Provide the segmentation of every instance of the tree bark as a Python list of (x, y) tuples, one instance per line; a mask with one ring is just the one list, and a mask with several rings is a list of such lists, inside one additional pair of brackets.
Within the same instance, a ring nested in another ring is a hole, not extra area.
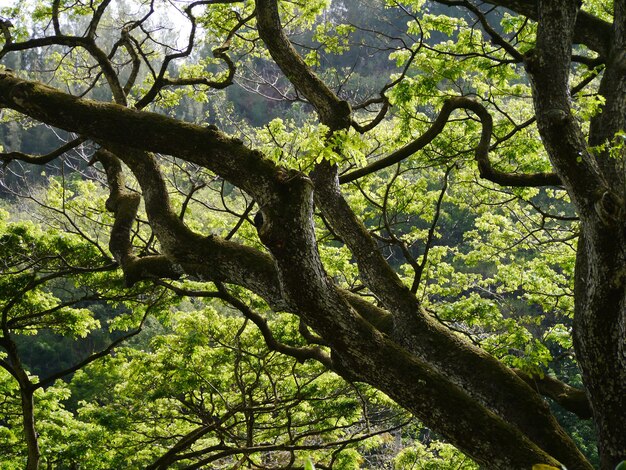
[(40, 461), (40, 451), (37, 432), (35, 424), (34, 389), (20, 359), (17, 346), (10, 336), (6, 325), (2, 325), (3, 334), (0, 338), (2, 341), (2, 346), (7, 353), (7, 361), (3, 365), (8, 372), (14, 377), (17, 382), (19, 387), (22, 412), (22, 427), (27, 450), (27, 461), (25, 470), (38, 470)]
[(574, 332), (575, 348), (593, 413), (594, 421), (598, 436), (599, 451), (602, 470), (612, 470), (626, 457), (626, 434), (623, 429), (626, 418), (626, 322), (624, 245), (623, 229), (612, 230), (600, 224), (587, 228), (579, 241), (577, 259), (575, 292), (576, 298)]
[(34, 411), (34, 397), (33, 392), (28, 388), (24, 388), (20, 383), (20, 394), (23, 414), (22, 418), (26, 444), (27, 444), (27, 459), (26, 470), (36, 470), (39, 468), (40, 456), (40, 452), (37, 433), (36, 434)]
[[(554, 426), (535, 392), (511, 373), (504, 374), (509, 379), (502, 382), (489, 374), (504, 368), (493, 360), (478, 361), (491, 390), (468, 394), (468, 378), (475, 371), (458, 356), (460, 375), (445, 370), (445, 345), (429, 335), (430, 328), (423, 332), (424, 343), (417, 349), (408, 349), (397, 325), (411, 325), (409, 315), (415, 308), (396, 308), (395, 333), (388, 337), (363, 319), (329, 280), (320, 261), (313, 226), (313, 183), (300, 173), (279, 168), (263, 159), (261, 155), (211, 129), (187, 124), (155, 114), (128, 110), (120, 106), (73, 98), (51, 88), (4, 73), (0, 81), (0, 102), (32, 117), (105, 143), (131, 168), (141, 186), (150, 221), (168, 257), (186, 274), (243, 285), (297, 314), (329, 342), (339, 369), (382, 390), (479, 462), (492, 469), (527, 469), (537, 462), (558, 466), (558, 461), (548, 453), (553, 452), (572, 469), (590, 469), (589, 465), (558, 427)], [(263, 218), (258, 235), (273, 255), (271, 259), (256, 250), (212, 237), (202, 237), (188, 230), (170, 210), (166, 190), (156, 162), (145, 150), (172, 154), (209, 168), (252, 194), (261, 203)], [(532, 409), (517, 409), (513, 403), (507, 412), (520, 418), (510, 423), (499, 405), (492, 409), (499, 396), (514, 396), (511, 385), (518, 387), (519, 399), (531, 405)], [(527, 420), (527, 432), (536, 424), (540, 433), (531, 438), (515, 425)], [(401, 286), (397, 285), (387, 293), (390, 300)], [(452, 351), (460, 351), (465, 346), (458, 344)], [(400, 305), (406, 305), (406, 299), (399, 298)]]
[[(626, 454), (626, 434), (623, 429), (626, 418), (626, 359), (624, 341), (626, 331), (625, 266), (626, 254), (623, 155), (611, 161), (607, 152), (597, 155), (589, 148), (572, 113), (568, 87), (573, 33), (578, 7), (568, 0), (538, 1), (538, 25), (537, 47), (527, 58), (526, 66), (532, 81), (538, 127), (551, 160), (576, 206), (581, 222), (581, 235), (578, 246), (575, 282), (574, 340), (577, 360), (581, 368), (598, 435), (602, 470), (613, 470)], [(623, 128), (626, 99), (623, 72), (624, 2), (615, 2), (614, 38), (618, 49), (606, 51), (609, 57), (600, 88), (606, 100), (602, 113), (593, 120), (589, 140), (593, 146), (614, 138), (615, 132)]]
[[(105, 163), (111, 191), (110, 208), (117, 215), (110, 248), (124, 269), (130, 283), (151, 273), (158, 277), (185, 274), (206, 280), (240, 284), (266, 299), (274, 309), (295, 312), (331, 346), (334, 368), (380, 389), (489, 469), (530, 469), (534, 464), (567, 465), (570, 470), (591, 468), (552, 417), (541, 397), (504, 365), (445, 330), (427, 315), (379, 252), (376, 245), (341, 195), (334, 167), (322, 163), (310, 179), (300, 173), (279, 168), (256, 151), (210, 127), (195, 126), (152, 113), (135, 111), (116, 105), (78, 99), (41, 84), (5, 72), (0, 75), (0, 103), (43, 122), (78, 133), (106, 147), (130, 168), (141, 186), (149, 221), (163, 249), (163, 256), (140, 260), (133, 255), (129, 236), (139, 199), (125, 192), (119, 178), (121, 167), (114, 157)], [(539, 129), (559, 178), (541, 176), (541, 181), (560, 182), (567, 188), (581, 215), (584, 241), (580, 245), (576, 275), (576, 345), (602, 442), (603, 467), (608, 469), (625, 450), (618, 424), (623, 423), (624, 351), (624, 273), (623, 195), (607, 182), (607, 175), (617, 174), (617, 167), (599, 165), (572, 114), (568, 86), (572, 45), (579, 24), (585, 40), (606, 52), (606, 44), (594, 35), (572, 1), (505, 2), (528, 11), (539, 23), (537, 49), (526, 57), (526, 65), (532, 79)], [(204, 237), (189, 230), (171, 209), (166, 184), (152, 152), (166, 153), (200, 165), (225, 178), (254, 197), (263, 216), (258, 228), (259, 237), (272, 255), (213, 236)], [(316, 109), (322, 122), (332, 130), (345, 129), (350, 124), (350, 107), (321, 82), (303, 62), (282, 31), (276, 1), (257, 0), (259, 33), (287, 76)], [(367, 304), (336, 287), (325, 272), (317, 247), (313, 214), (314, 200), (354, 254), (364, 281), (380, 300), (383, 308)], [(616, 379), (604, 391), (608, 373)], [(489, 144), (490, 133), (484, 130), (483, 144)], [(609, 357), (607, 365), (596, 364)]]

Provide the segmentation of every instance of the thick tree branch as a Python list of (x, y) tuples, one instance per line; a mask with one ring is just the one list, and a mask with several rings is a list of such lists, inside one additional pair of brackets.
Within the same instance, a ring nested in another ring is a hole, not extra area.
[(115, 220), (111, 232), (109, 247), (115, 259), (123, 268), (133, 257), (131, 238), (132, 226), (135, 220), (140, 200), (139, 194), (128, 190), (125, 186), (125, 179), (122, 170), (121, 163), (117, 157), (104, 149), (99, 149), (91, 160), (101, 162), (105, 170), (110, 194), (106, 202), (106, 208), (114, 214)]
[(525, 187), (532, 186), (553, 186), (562, 184), (559, 177), (553, 173), (520, 174), (503, 172), (492, 167), (488, 156), (493, 124), (490, 114), (482, 104), (470, 98), (464, 97), (454, 97), (445, 102), (438, 116), (429, 129), (414, 141), (389, 155), (352, 172), (343, 175), (338, 179), (342, 185), (400, 162), (423, 148), (435, 139), (443, 130), (447, 123), (452, 112), (457, 109), (466, 109), (475, 113), (481, 121), (483, 127), (480, 141), (475, 151), (475, 156), (481, 177), (503, 186)]
[(350, 126), (350, 117), (351, 111), (350, 106), (346, 101), (340, 100), (332, 90), (306, 65), (285, 34), (280, 21), (277, 0), (256, 0), (257, 19), (259, 34), (266, 45), (272, 57), (292, 84), (305, 96), (318, 112), (321, 122), (333, 130), (346, 128)]
[(13, 26), (13, 25), (10, 20), (2, 18), (0, 18), (0, 30), (1, 30), (4, 37), (5, 42), (5, 46), (12, 43), (13, 41), (12, 35), (10, 30)]
[(604, 149), (597, 151), (597, 162), (606, 181), (610, 183), (610, 190), (623, 198), (626, 181), (623, 164), (622, 157), (618, 158), (614, 155), (610, 155), (609, 146), (622, 145), (615, 142), (616, 134), (626, 129), (626, 114), (624, 110), (626, 106), (626, 56), (623, 52), (626, 48), (626, 3), (622, 0), (614, 1), (614, 10), (613, 39), (609, 53), (605, 60), (606, 65), (601, 78), (599, 89), (599, 93), (604, 99), (601, 109), (590, 121), (589, 140), (589, 145)]
[[(424, 359), (437, 371), (450, 377), (469, 394), (502, 416), (507, 422), (514, 423), (537, 443), (568, 466), (574, 468), (590, 468), (574, 444), (565, 434), (540, 398), (524, 383), (507, 368), (485, 352), (465, 342), (427, 315), (415, 297), (401, 281), (381, 254), (367, 230), (353, 212), (341, 194), (335, 168), (319, 165), (314, 174), (316, 203), (336, 232), (346, 242), (357, 263), (363, 281), (393, 315), (393, 325), (392, 338), (416, 356)], [(468, 369), (472, 369), (472, 374), (467, 374)]]
[(62, 129), (68, 130), (100, 142), (114, 143), (133, 148), (176, 156), (208, 168), (253, 195), (263, 204), (270, 196), (278, 174), (277, 167), (258, 152), (246, 148), (241, 141), (228, 137), (213, 127), (203, 127), (183, 122), (158, 114), (128, 109), (117, 105), (77, 98), (40, 83), (19, 78), (9, 72), (5, 71), (0, 74), (0, 103), (38, 120)]
[(135, 221), (140, 200), (139, 194), (129, 190), (125, 187), (125, 181), (120, 160), (113, 154), (104, 149), (99, 149), (91, 160), (101, 162), (106, 172), (110, 195), (106, 202), (107, 209), (114, 213), (114, 222), (110, 235), (109, 248), (118, 264), (122, 267), (127, 286), (131, 286), (140, 280), (144, 279), (179, 278), (182, 272), (166, 257), (158, 255), (142, 257), (138, 257), (134, 252), (131, 240), (132, 227)]
[[(257, 153), (212, 128), (191, 125), (161, 116), (73, 97), (39, 83), (28, 81), (6, 72), (0, 74), (0, 103), (46, 123), (82, 134), (112, 151), (130, 168), (141, 186), (151, 227), (162, 245), (164, 255), (140, 260), (146, 265), (163, 262), (163, 272), (156, 265), (143, 270), (137, 277), (167, 277), (172, 270), (205, 280), (237, 283), (264, 297), (276, 309), (290, 309), (326, 340), (334, 353), (332, 362), (358, 378), (372, 384), (429, 423), (460, 448), (471, 452), (480, 463), (494, 469), (529, 468), (538, 462), (558, 466), (557, 458), (574, 470), (591, 468), (552, 418), (540, 397), (513, 373), (483, 351), (474, 349), (437, 324), (424, 310), (386, 262), (375, 243), (342, 197), (335, 169), (323, 162), (313, 175), (314, 183), (298, 172), (280, 169)], [(213, 236), (205, 237), (188, 229), (169, 205), (166, 186), (157, 159), (151, 152), (171, 154), (207, 168), (249, 193), (258, 202), (263, 218), (258, 227), (259, 236), (272, 255)], [(316, 107), (322, 122), (333, 130), (350, 126), (350, 106), (339, 98), (305, 65), (281, 29), (277, 0), (257, 0), (259, 32), (275, 60), (296, 88)], [(326, 272), (319, 253), (314, 223), (313, 198), (358, 261), (361, 276), (388, 311), (381, 310), (336, 288)], [(130, 235), (140, 196), (125, 188), (119, 160), (103, 156), (112, 193), (107, 206), (114, 211), (116, 220), (111, 239), (111, 250), (127, 273), (135, 261)], [(481, 104), (459, 97), (462, 107), (476, 114), (484, 127), (475, 156), (482, 176), (511, 185), (527, 186), (528, 180), (493, 169), (487, 157), (492, 133), (491, 116)], [(125, 103), (125, 90), (116, 85), (99, 50), (87, 44), (103, 69), (119, 104)], [(540, 127), (544, 118), (560, 132), (561, 100), (556, 108), (538, 108)], [(561, 168), (560, 156), (552, 161), (570, 190), (575, 176)], [(186, 50), (172, 58), (188, 56), (194, 43), (194, 28)], [(95, 12), (91, 25), (94, 30), (107, 0)], [(444, 127), (454, 107), (448, 110), (432, 140)], [(551, 59), (548, 48), (538, 47), (540, 59)], [(529, 54), (526, 61), (532, 74), (536, 62)], [(73, 38), (61, 37), (56, 23), (56, 44)], [(540, 46), (546, 44), (545, 29), (540, 26)], [(546, 173), (526, 176), (545, 182)], [(502, 0), (506, 3), (525, 5), (530, 2)], [(192, 6), (213, 3), (198, 1), (188, 8), (190, 18)], [(552, 16), (560, 16), (559, 9), (553, 9)], [(549, 16), (540, 10), (539, 20)], [(562, 47), (562, 37), (553, 45)], [(559, 87), (564, 76), (557, 74)]]
[(96, 9), (90, 22), (87, 30), (85, 35), (92, 40), (95, 40), (98, 27), (103, 15), (110, 4), (111, 0), (103, 0)]
[(23, 366), (16, 343), (10, 336), (4, 324), (3, 329), (2, 345), (7, 354), (7, 361), (3, 360), (0, 364), (14, 377), (18, 384), (19, 388), (22, 411), (22, 426), (27, 449), (27, 460), (25, 470), (37, 470), (40, 456), (38, 437), (35, 426), (34, 393), (30, 378)]
[[(550, 2), (540, 2), (539, 20), (536, 49), (526, 55), (525, 66), (531, 80), (538, 128), (544, 144), (554, 168), (579, 210), (586, 212), (593, 206), (605, 185), (596, 158), (589, 149), (579, 124), (572, 112), (569, 85), (572, 43), (578, 8), (573, 2), (565, 2), (559, 6)], [(567, 3), (567, 8), (563, 7)]]
[(209, 281), (220, 281), (237, 284), (249, 289), (265, 298), (272, 307), (279, 309), (286, 308), (278, 283), (276, 270), (270, 258), (265, 254), (255, 249), (215, 236), (204, 237), (190, 230), (173, 210), (170, 203), (167, 186), (154, 155), (127, 147), (108, 145), (131, 170), (140, 184), (144, 198), (146, 211), (153, 230), (160, 242), (164, 251), (164, 256), (155, 256), (133, 260), (125, 269), (125, 279), (135, 281), (140, 279), (165, 277), (174, 278), (183, 273)]

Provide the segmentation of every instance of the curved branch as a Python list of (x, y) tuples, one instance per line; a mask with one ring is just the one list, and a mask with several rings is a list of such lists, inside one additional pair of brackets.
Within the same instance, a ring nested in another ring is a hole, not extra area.
[(361, 109), (365, 109), (372, 104), (382, 104), (381, 108), (375, 117), (368, 124), (360, 124), (353, 119), (351, 122), (352, 126), (360, 133), (365, 133), (377, 126), (383, 120), (391, 106), (389, 100), (385, 94), (389, 90), (397, 85), (404, 79), (408, 72), (410, 67), (422, 46), (423, 34), (422, 35), (418, 47), (411, 49), (411, 55), (404, 65), (402, 71), (398, 77), (392, 81), (384, 85), (378, 98), (373, 98), (353, 107), (353, 110)]
[(3, 161), (5, 166), (14, 160), (22, 161), (23, 162), (38, 165), (44, 165), (67, 152), (77, 147), (84, 142), (86, 139), (82, 137), (78, 137), (49, 153), (44, 155), (38, 156), (31, 155), (20, 152), (16, 152), (0, 153), (0, 160)]
[(117, 157), (104, 149), (99, 149), (91, 160), (100, 162), (105, 170), (110, 193), (105, 205), (107, 209), (114, 214), (114, 223), (111, 232), (109, 246), (110, 250), (118, 264), (123, 267), (133, 259), (131, 236), (132, 225), (135, 220), (140, 200), (139, 194), (126, 189), (121, 163)]
[(294, 48), (285, 34), (281, 25), (278, 9), (277, 0), (256, 0), (257, 18), (259, 35), (267, 47), (272, 57), (288, 79), (307, 99), (314, 107), (318, 113), (322, 123), (326, 125), (332, 130), (350, 127), (350, 117), (351, 111), (350, 106), (347, 102), (340, 99), (335, 94), (306, 64)]
[(525, 187), (532, 186), (557, 186), (561, 184), (560, 178), (554, 173), (517, 174), (504, 172), (493, 168), (488, 156), (492, 130), (492, 117), (483, 105), (468, 97), (454, 97), (445, 102), (437, 118), (426, 132), (409, 144), (387, 156), (368, 165), (340, 177), (340, 183), (344, 184), (395, 164), (409, 157), (433, 141), (444, 129), (452, 112), (457, 109), (466, 109), (475, 113), (481, 121), (483, 127), (480, 141), (475, 151), (475, 156), (481, 177), (503, 186)]
[(157, 93), (162, 89), (168, 86), (178, 86), (201, 85), (216, 89), (223, 89), (231, 85), (233, 82), (236, 70), (235, 64), (232, 60), (226, 53), (228, 46), (223, 46), (212, 50), (214, 57), (224, 60), (226, 62), (228, 70), (226, 77), (221, 80), (210, 80), (204, 77), (192, 78), (171, 78), (161, 77), (159, 81), (159, 86), (155, 86), (137, 103), (136, 108), (140, 109), (153, 100)]
[[(405, 426), (410, 421), (406, 421), (399, 425), (389, 428), (373, 430), (362, 436), (357, 436), (334, 441), (314, 440), (300, 444), (275, 444), (267, 443), (242, 447), (231, 447), (224, 445), (217, 445), (207, 449), (207, 452), (201, 451), (192, 454), (182, 455), (176, 460), (181, 460), (184, 458), (195, 457), (205, 454), (210, 450), (218, 452), (208, 457), (202, 459), (184, 468), (187, 470), (193, 470), (204, 468), (209, 463), (229, 456), (241, 454), (245, 456), (257, 453), (271, 452), (275, 451), (292, 452), (298, 450), (306, 450), (310, 451), (322, 449), (330, 449), (334, 447), (338, 447), (343, 448), (350, 444), (356, 443), (371, 437), (387, 433)], [(167, 468), (166, 466), (158, 467), (150, 466), (147, 470), (159, 470)], [(290, 466), (282, 468), (291, 468), (296, 470), (303, 467)]]
[(196, 428), (184, 435), (166, 452), (145, 468), (145, 470), (164, 470), (168, 468), (177, 461), (183, 459), (179, 456), (184, 450), (188, 450), (192, 445), (208, 433), (213, 432), (226, 422), (234, 415), (239, 412), (241, 407), (237, 406), (228, 410), (220, 417), (213, 420), (208, 424), (204, 424)]
[(95, 141), (119, 144), (126, 147), (166, 154), (180, 157), (209, 169), (251, 194), (261, 203), (268, 201), (280, 173), (274, 163), (265, 159), (259, 152), (246, 148), (240, 140), (228, 137), (212, 126), (206, 127), (190, 124), (158, 114), (133, 110), (112, 104), (77, 98), (41, 83), (22, 79), (7, 71), (0, 73), (0, 104), (56, 127), (80, 134)]
[(259, 329), (269, 349), (293, 357), (300, 362), (313, 359), (321, 363), (329, 369), (333, 370), (333, 365), (330, 357), (320, 347), (295, 347), (279, 342), (274, 336), (266, 320), (260, 315), (252, 310), (244, 303), (229, 293), (221, 283), (215, 283), (221, 298), (238, 310), (247, 318), (253, 322)]
[(388, 99), (386, 96), (382, 95), (380, 100), (382, 104), (381, 108), (375, 117), (371, 121), (366, 124), (361, 124), (354, 120), (351, 121), (351, 124), (357, 132), (362, 133), (368, 132), (377, 126), (383, 120), (390, 108), (390, 104)]
[(140, 201), (140, 194), (126, 189), (120, 160), (112, 153), (104, 149), (99, 149), (91, 160), (100, 162), (105, 170), (110, 193), (109, 197), (106, 202), (106, 209), (114, 213), (114, 221), (110, 236), (109, 248), (118, 264), (122, 267), (126, 285), (131, 286), (140, 280), (165, 278), (176, 279), (182, 275), (180, 271), (167, 257), (160, 255), (145, 256), (141, 258), (134, 254), (131, 239), (131, 230), (136, 217)]
[(188, 43), (185, 50), (174, 54), (168, 54), (164, 59), (158, 74), (155, 78), (153, 85), (148, 91), (134, 106), (138, 109), (142, 109), (152, 102), (162, 89), (169, 86), (202, 85), (217, 89), (222, 89), (230, 86), (233, 82), (236, 69), (235, 64), (226, 53), (229, 48), (230, 42), (235, 33), (252, 18), (254, 17), (254, 13), (246, 18), (240, 20), (236, 26), (230, 31), (224, 43), (220, 47), (216, 48), (212, 51), (214, 57), (222, 60), (226, 63), (228, 70), (226, 77), (221, 80), (210, 80), (200, 77), (199, 78), (173, 79), (167, 78), (166, 75), (169, 65), (173, 60), (189, 56), (193, 50), (197, 26), (195, 17), (192, 11), (194, 7), (201, 5), (207, 5), (223, 3), (237, 3), (239, 2), (207, 1), (198, 1), (189, 5), (185, 8), (185, 12), (191, 24), (191, 30), (188, 39)]

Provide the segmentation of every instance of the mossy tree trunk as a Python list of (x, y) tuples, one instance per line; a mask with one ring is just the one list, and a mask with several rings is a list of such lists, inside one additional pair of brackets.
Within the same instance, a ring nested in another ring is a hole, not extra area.
[[(366, 382), (383, 391), (486, 468), (527, 470), (539, 463), (579, 470), (592, 468), (552, 416), (543, 397), (512, 370), (442, 326), (426, 313), (415, 294), (400, 280), (342, 194), (336, 167), (321, 161), (309, 175), (279, 167), (260, 154), (214, 128), (192, 125), (159, 115), (124, 107), (124, 91), (108, 76), (119, 96), (117, 105), (81, 99), (5, 71), (0, 76), (0, 103), (38, 121), (80, 134), (102, 146), (96, 158), (105, 168), (110, 191), (107, 207), (116, 216), (109, 249), (125, 273), (127, 284), (150, 278), (174, 278), (186, 274), (199, 279), (242, 286), (263, 298), (276, 311), (291, 311), (323, 338), (332, 351), (329, 359), (322, 350), (306, 351), (348, 379)], [(487, 156), (492, 132), (489, 114), (476, 102), (463, 98), (447, 104), (479, 115), (484, 130), (476, 155), (482, 176), (505, 185), (563, 184), (575, 205), (583, 225), (576, 269), (575, 343), (599, 437), (603, 470), (611, 470), (626, 453), (626, 417), (625, 294), (626, 200), (623, 159), (604, 159), (589, 149), (625, 129), (624, 5), (616, 0), (614, 31), (580, 13), (578, 4), (570, 0), (541, 0), (537, 2), (493, 1), (538, 20), (537, 47), (522, 58), (531, 79), (538, 127), (555, 171), (549, 174), (511, 175), (492, 170)], [(252, 196), (261, 208), (257, 226), (259, 238), (271, 255), (217, 236), (203, 237), (189, 229), (172, 209), (155, 152), (172, 155), (212, 171)], [(257, 0), (256, 11), (258, 32), (273, 58), (297, 90), (313, 105), (321, 121), (332, 132), (353, 126), (351, 105), (337, 97), (306, 65), (282, 31), (277, 0)], [(606, 100), (603, 113), (593, 121), (587, 139), (572, 112), (569, 93), (570, 61), (573, 41), (582, 41), (609, 57), (601, 88)], [(325, 272), (313, 227), (315, 206), (352, 253), (364, 284), (375, 294), (381, 305), (373, 305), (337, 287)], [(130, 242), (131, 227), (139, 204), (139, 196), (124, 189), (122, 161), (138, 180), (149, 221), (163, 251), (159, 255), (137, 256)], [(32, 406), (32, 394), (23, 407)]]

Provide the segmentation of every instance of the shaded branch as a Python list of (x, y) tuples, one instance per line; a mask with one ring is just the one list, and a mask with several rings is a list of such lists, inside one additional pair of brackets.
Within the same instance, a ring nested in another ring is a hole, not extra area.
[[(585, 11), (580, 11), (577, 16), (574, 31), (574, 43), (583, 44), (603, 56), (607, 56), (611, 48), (612, 32), (612, 25)], [(537, 2), (530, 0), (488, 0), (485, 2), (492, 5), (504, 7), (513, 11), (518, 14), (525, 16), (535, 21), (538, 19)]]
[(546, 375), (540, 377), (536, 375), (532, 376), (518, 369), (513, 369), (516, 374), (533, 388), (541, 394), (552, 399), (564, 408), (583, 419), (588, 419), (592, 417), (592, 412), (590, 404), (585, 391), (571, 386), (553, 377)]
[(104, 149), (99, 149), (93, 156), (92, 161), (99, 161), (105, 169), (110, 194), (105, 204), (106, 208), (114, 214), (114, 222), (111, 232), (109, 247), (116, 261), (123, 267), (132, 259), (131, 230), (139, 207), (140, 197), (138, 193), (127, 190), (125, 186), (125, 180), (119, 159), (113, 154)]
[(11, 161), (16, 160), (31, 164), (40, 165), (44, 165), (57, 158), (67, 152), (77, 147), (84, 142), (85, 142), (86, 138), (78, 137), (51, 152), (47, 154), (38, 156), (26, 154), (21, 152), (16, 152), (0, 153), (0, 160), (3, 161), (5, 166), (9, 164)]
[(145, 256), (140, 258), (134, 254), (131, 238), (132, 227), (135, 221), (140, 200), (140, 194), (126, 189), (121, 163), (118, 156), (102, 148), (97, 151), (92, 160), (100, 162), (105, 169), (110, 195), (106, 202), (106, 209), (114, 213), (114, 222), (110, 235), (109, 248), (115, 259), (123, 269), (126, 286), (131, 286), (141, 280), (158, 278), (179, 278), (181, 273), (167, 257), (160, 255)]
[(244, 303), (230, 294), (221, 283), (216, 283), (216, 287), (221, 295), (221, 298), (230, 304), (242, 313), (247, 318), (253, 322), (260, 330), (268, 347), (272, 350), (288, 355), (295, 358), (300, 362), (313, 359), (321, 363), (332, 370), (333, 366), (331, 359), (323, 350), (317, 347), (295, 347), (287, 345), (276, 340), (268, 325), (267, 321), (260, 315), (252, 310)]

